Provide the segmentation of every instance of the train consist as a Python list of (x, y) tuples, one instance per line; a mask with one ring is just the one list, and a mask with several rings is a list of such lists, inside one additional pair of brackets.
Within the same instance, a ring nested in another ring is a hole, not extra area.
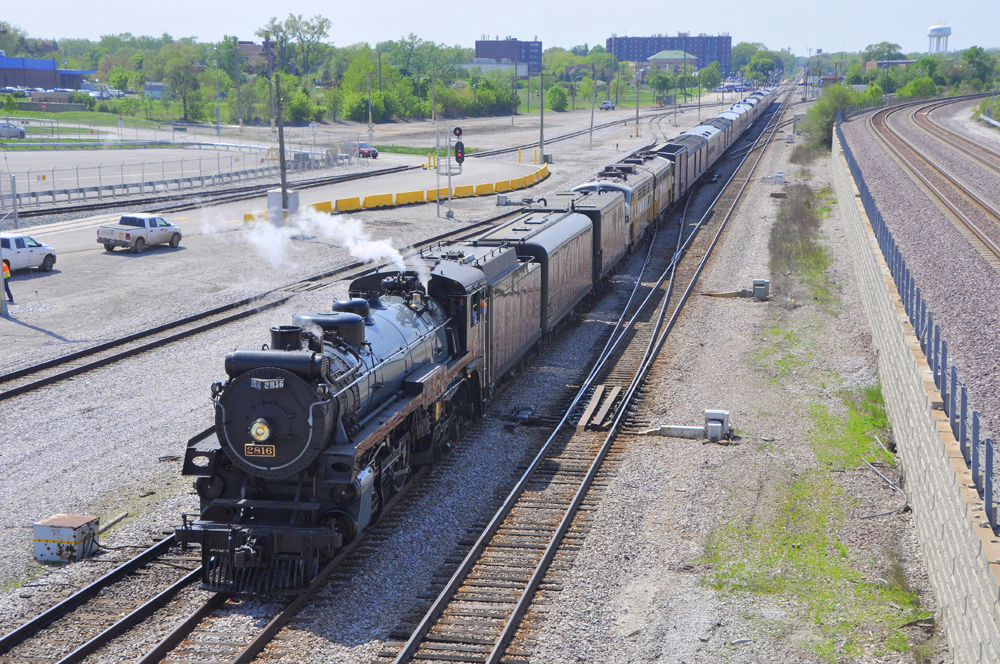
[(444, 455), (497, 390), (616, 267), (668, 208), (672, 207), (769, 106), (776, 92), (763, 89), (669, 142), (639, 152), (602, 170), (590, 181), (556, 195), (470, 242), (437, 246), (408, 258), (414, 270), (375, 272), (351, 283), (348, 299), (335, 302), (331, 311), (297, 314), (290, 325), (271, 328), (270, 344), (261, 350), (235, 350), (225, 358), (226, 381), (212, 385), (216, 425), (188, 442), (182, 474), (194, 477), (202, 509), (198, 518), (176, 529), (180, 542), (202, 546), (202, 588), (238, 594), (286, 594), (304, 590), (324, 563), (374, 521), (415, 470)]

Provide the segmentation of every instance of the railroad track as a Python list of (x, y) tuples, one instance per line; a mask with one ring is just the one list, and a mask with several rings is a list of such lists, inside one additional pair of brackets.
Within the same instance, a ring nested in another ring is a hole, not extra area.
[[(222, 326), (282, 305), (298, 293), (326, 288), (340, 280), (351, 279), (377, 269), (360, 260), (224, 306), (218, 307), (14, 371), (0, 375), (0, 401), (30, 392), (163, 346)], [(411, 247), (418, 248), (445, 241), (460, 241), (477, 236), (503, 219), (518, 213), (521, 208), (515, 208), (482, 221), (420, 241)]]
[[(523, 662), (531, 655), (530, 626), (518, 633), (538, 591), (558, 590), (558, 574), (567, 568), (589, 525), (587, 516), (578, 514), (595, 506), (591, 489), (600, 476), (605, 460), (615, 467), (621, 451), (614, 451), (619, 431), (642, 394), (642, 384), (762, 157), (762, 151), (754, 161), (744, 160), (711, 207), (729, 205), (725, 215), (706, 214), (686, 236), (681, 226), (676, 237), (658, 233), (651, 242), (646, 267), (659, 275), (652, 287), (643, 287), (641, 278), (600, 356), (557, 425), (506, 500), (471, 547), (453, 575), (441, 584), (439, 593), (397, 653), (386, 651), (381, 654), (399, 664), (416, 659), (473, 662)], [(756, 139), (770, 141), (778, 128), (770, 122)], [(781, 115), (790, 92), (778, 110), (769, 120)], [(547, 575), (555, 564), (556, 576)]]
[[(273, 183), (251, 185), (226, 189), (225, 191), (207, 192), (200, 194), (194, 192), (156, 197), (151, 203), (147, 211), (151, 213), (165, 213), (186, 211), (210, 205), (214, 205), (241, 201), (259, 197), (275, 186)], [(25, 218), (57, 214), (98, 212), (126, 207), (146, 206), (146, 199), (127, 198), (127, 199), (85, 204), (57, 206), (39, 209), (19, 210), (18, 215)], [(401, 166), (370, 171), (322, 177), (294, 182), (295, 187), (299, 189), (311, 188), (393, 174), (417, 169), (421, 166)]]
[[(940, 103), (914, 102), (877, 111), (868, 117), (868, 125), (878, 140), (883, 143), (896, 160), (929, 195), (939, 201), (940, 206), (970, 243), (994, 268), (1000, 271), (1000, 210), (935, 162), (935, 160), (891, 127), (889, 118), (897, 114), (908, 114), (912, 120), (924, 107), (939, 107)], [(919, 126), (935, 135), (926, 125), (914, 120)], [(972, 96), (963, 99), (976, 98)]]

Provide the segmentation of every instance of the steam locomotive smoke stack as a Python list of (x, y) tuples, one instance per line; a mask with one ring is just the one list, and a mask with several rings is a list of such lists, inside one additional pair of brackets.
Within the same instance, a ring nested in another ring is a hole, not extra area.
[(275, 326), (270, 328), (271, 338), (270, 346), (272, 350), (302, 350), (302, 328), (298, 326)]

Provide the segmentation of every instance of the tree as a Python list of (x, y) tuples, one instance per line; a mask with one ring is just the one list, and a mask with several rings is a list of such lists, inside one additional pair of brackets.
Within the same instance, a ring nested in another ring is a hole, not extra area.
[(303, 19), (302, 15), (289, 14), (284, 26), (286, 31), (297, 42), (298, 52), (298, 67), (300, 76), (309, 73), (313, 70), (313, 55), (321, 41), (328, 36), (331, 21), (319, 15), (314, 16), (313, 19)]
[(754, 54), (760, 51), (766, 50), (766, 46), (760, 43), (739, 42), (731, 51), (731, 61), (733, 69), (739, 69), (749, 64)]
[(897, 92), (900, 97), (917, 98), (928, 98), (937, 96), (938, 92), (937, 87), (934, 82), (930, 77), (922, 77), (911, 81)]
[(862, 55), (865, 61), (873, 61), (900, 60), (905, 59), (905, 55), (901, 52), (901, 45), (888, 42), (879, 42), (881, 43), (868, 45), (864, 50)]
[(832, 131), (837, 113), (845, 110), (858, 103), (858, 95), (852, 89), (839, 84), (834, 84), (824, 89), (823, 97), (808, 110), (802, 124), (802, 131), (812, 144), (824, 146), (828, 148), (832, 146)]
[(107, 80), (112, 89), (123, 91), (129, 87), (130, 74), (132, 73), (120, 66), (116, 66), (108, 73)]
[(962, 53), (962, 61), (966, 63), (970, 71), (970, 78), (977, 79), (981, 82), (986, 83), (992, 82), (996, 65), (996, 59), (985, 52), (983, 48), (974, 45)]
[(698, 74), (699, 85), (704, 89), (710, 90), (716, 88), (722, 81), (722, 75), (718, 62), (711, 62), (708, 66), (701, 69)]
[(758, 51), (752, 57), (747, 67), (748, 78), (758, 81), (766, 81), (776, 69), (776, 63), (775, 59), (771, 53), (767, 51)]
[(568, 96), (565, 89), (559, 85), (553, 85), (547, 93), (547, 102), (550, 109), (557, 112), (562, 112), (566, 110), (568, 105)]
[(578, 56), (587, 56), (590, 50), (587, 43), (585, 43), (582, 45), (575, 46), (571, 48), (571, 53)]
[(4, 99), (3, 108), (5, 114), (15, 113), (16, 114), (18, 110), (18, 105), (12, 94), (7, 94)]
[(673, 88), (674, 82), (673, 77), (666, 71), (658, 69), (649, 76), (648, 83), (656, 92), (658, 100), (669, 89)]
[(191, 46), (178, 42), (164, 47), (160, 52), (165, 56), (163, 68), (164, 72), (164, 82), (169, 84), (173, 92), (181, 97), (184, 121), (189, 119), (189, 102), (193, 100), (193, 95), (199, 88), (199, 77), (195, 68), (198, 58), (198, 50)]

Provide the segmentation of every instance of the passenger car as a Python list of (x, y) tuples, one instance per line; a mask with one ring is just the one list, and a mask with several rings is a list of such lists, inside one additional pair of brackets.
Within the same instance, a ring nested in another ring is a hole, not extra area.
[(607, 99), (606, 101), (602, 101), (599, 107), (600, 110), (615, 110), (615, 104)]
[(6, 233), (0, 235), (0, 248), (2, 248), (3, 260), (11, 270), (37, 267), (44, 271), (51, 271), (56, 261), (56, 252), (54, 248), (48, 245), (40, 243), (26, 235)]
[(377, 159), (378, 155), (377, 149), (373, 146), (364, 142), (359, 143), (348, 143), (343, 146), (343, 153), (351, 156), (352, 157)]
[(178, 247), (182, 236), (180, 227), (168, 222), (161, 217), (149, 214), (134, 214), (122, 216), (118, 224), (113, 226), (100, 226), (97, 231), (97, 242), (103, 245), (106, 251), (114, 251), (118, 246), (131, 249), (136, 253), (141, 253), (148, 246), (167, 243), (173, 248)]
[(19, 127), (13, 123), (5, 121), (0, 121), (0, 138), (14, 138), (25, 139), (25, 130), (21, 127)]

